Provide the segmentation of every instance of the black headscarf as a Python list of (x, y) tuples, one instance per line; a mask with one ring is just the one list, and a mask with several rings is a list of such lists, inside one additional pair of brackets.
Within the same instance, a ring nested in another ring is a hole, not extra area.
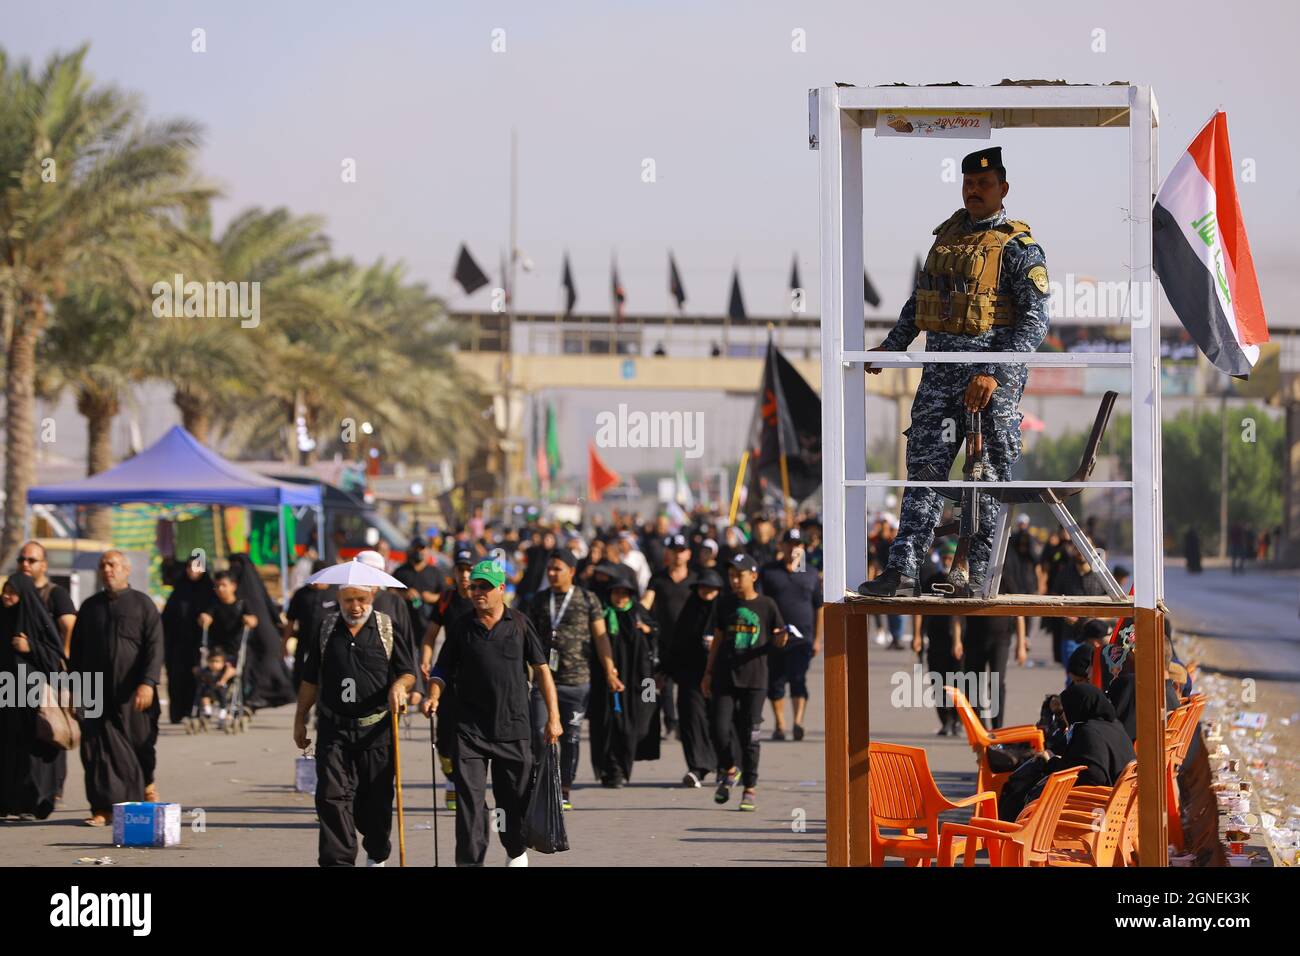
[(238, 596), (245, 602), (249, 612), (257, 617), (258, 623), (249, 643), (249, 660), (246, 665), (247, 681), (250, 687), (249, 702), (254, 706), (279, 706), (297, 699), (291, 683), (291, 676), (281, 657), (281, 636), (279, 630), (279, 607), (272, 600), (248, 553), (231, 554), (229, 570), (236, 580)]
[(1113, 706), (1101, 690), (1092, 684), (1074, 683), (1063, 691), (1060, 697), (1065, 716), (1070, 725), (1089, 720), (1115, 721), (1117, 716)]
[(11, 608), (0, 606), (0, 667), (8, 671), (16, 666), (18, 657), (11, 645), (12, 637), (21, 633), (27, 637), (29, 650), (25, 661), (29, 667), (48, 674), (61, 670), (64, 664), (63, 645), (54, 622), (42, 601), (33, 580), (25, 574), (19, 573), (9, 577), (7, 584), (19, 594), (20, 602)]

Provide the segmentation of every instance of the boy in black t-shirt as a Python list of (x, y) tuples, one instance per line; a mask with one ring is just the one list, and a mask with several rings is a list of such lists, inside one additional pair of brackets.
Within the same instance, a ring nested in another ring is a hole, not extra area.
[(756, 810), (755, 793), (758, 777), (762, 712), (768, 685), (768, 654), (786, 645), (785, 624), (773, 599), (758, 594), (755, 587), (758, 571), (755, 559), (742, 552), (732, 556), (728, 572), (731, 594), (719, 600), (716, 631), (701, 689), (710, 702), (711, 723), (718, 760), (718, 783), (714, 802), (726, 803), (735, 780), (735, 742), (740, 743), (743, 790), (740, 810)]

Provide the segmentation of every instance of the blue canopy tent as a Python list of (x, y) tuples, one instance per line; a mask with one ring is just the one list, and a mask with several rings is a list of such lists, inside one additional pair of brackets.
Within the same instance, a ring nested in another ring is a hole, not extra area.
[[(278, 511), (284, 506), (322, 506), (320, 486), (276, 481), (229, 462), (194, 438), (185, 428), (175, 425), (153, 445), (111, 469), (83, 479), (29, 489), (28, 504), (104, 505), (134, 503), (173, 504), (218, 504)], [(287, 543), (282, 519), (280, 523), (280, 554), (283, 597), (288, 600)]]

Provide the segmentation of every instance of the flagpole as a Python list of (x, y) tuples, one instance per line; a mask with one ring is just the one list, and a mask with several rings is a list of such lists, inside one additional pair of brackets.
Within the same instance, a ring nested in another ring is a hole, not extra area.
[(743, 454), (739, 466), (730, 506), (728, 522), (729, 527), (735, 524), (739, 503), (740, 492), (743, 485), (750, 453), (747, 449)]

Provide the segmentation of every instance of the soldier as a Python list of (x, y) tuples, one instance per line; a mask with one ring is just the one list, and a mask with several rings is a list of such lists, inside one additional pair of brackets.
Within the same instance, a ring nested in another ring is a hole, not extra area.
[[(905, 351), (920, 330), (927, 332), (927, 352), (1036, 352), (1047, 331), (1048, 278), (1043, 249), (1034, 239), (1026, 223), (1009, 219), (1001, 203), (1009, 190), (999, 146), (968, 154), (962, 161), (964, 206), (934, 230), (936, 236), (914, 291), (895, 326), (876, 351)], [(965, 412), (981, 411), (987, 480), (1008, 481), (1021, 449), (1018, 405), (1028, 374), (1025, 365), (973, 363), (969, 364), (926, 364), (913, 404), (907, 446), (908, 480), (946, 480), (965, 434)], [(891, 597), (903, 592), (917, 593), (918, 565), (928, 553), (944, 499), (933, 488), (909, 487), (904, 494), (899, 532), (890, 549), (886, 569), (857, 590), (863, 595)], [(979, 590), (992, 548), (993, 520), (998, 504), (990, 495), (981, 495), (980, 511), (985, 516), (969, 547), (970, 587), (962, 596)], [(867, 365), (867, 372), (877, 375), (882, 369)]]

